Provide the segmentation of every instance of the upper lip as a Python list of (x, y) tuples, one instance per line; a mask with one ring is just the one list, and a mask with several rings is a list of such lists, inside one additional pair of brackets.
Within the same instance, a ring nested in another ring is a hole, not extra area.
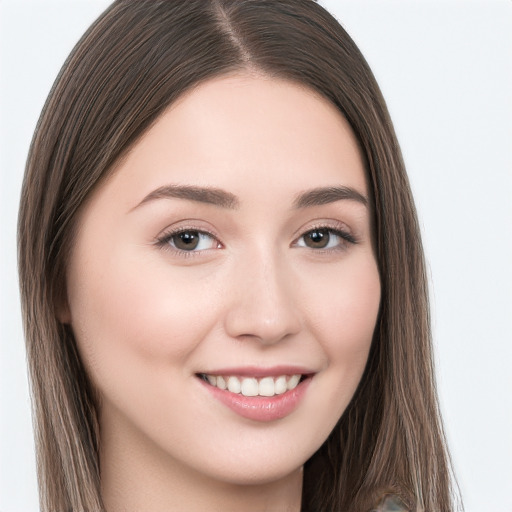
[(276, 377), (286, 375), (310, 375), (316, 373), (315, 371), (310, 368), (304, 366), (290, 365), (278, 365), (270, 367), (254, 366), (233, 367), (207, 370), (199, 373), (207, 375), (226, 376), (255, 377), (253, 378)]

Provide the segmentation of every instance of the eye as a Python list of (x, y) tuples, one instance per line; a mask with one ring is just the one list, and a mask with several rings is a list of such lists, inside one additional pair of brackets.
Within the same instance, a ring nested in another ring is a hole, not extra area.
[(356, 240), (348, 233), (330, 228), (324, 227), (326, 228), (316, 228), (305, 233), (297, 241), (296, 246), (301, 247), (305, 247), (313, 249), (321, 249), (325, 250), (341, 248), (348, 243), (356, 244)]
[(186, 229), (166, 234), (158, 241), (158, 245), (165, 246), (169, 246), (177, 251), (194, 252), (219, 248), (220, 244), (214, 236), (206, 232), (197, 230)]

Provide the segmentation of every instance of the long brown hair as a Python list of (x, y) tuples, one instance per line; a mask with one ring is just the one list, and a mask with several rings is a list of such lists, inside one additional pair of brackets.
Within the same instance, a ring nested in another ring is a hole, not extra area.
[(409, 510), (443, 512), (453, 511), (450, 468), (435, 390), (425, 266), (415, 209), (397, 140), (382, 95), (367, 63), (350, 37), (331, 15), (312, 0), (116, 0), (81, 38), (60, 72), (41, 115), (29, 152), (19, 215), (19, 263), (21, 294), (33, 399), (41, 509), (46, 512), (102, 510), (98, 454), (100, 439), (93, 391), (78, 354), (72, 330), (56, 319), (65, 298), (65, 270), (80, 206), (129, 149), (176, 98), (204, 80), (231, 72), (251, 70), (305, 85), (329, 99), (350, 123), (365, 158), (373, 212), (376, 249), (382, 288), (381, 307), (367, 366), (356, 394), (328, 439), (304, 466), (303, 511), (369, 511), (387, 492), (399, 496)]

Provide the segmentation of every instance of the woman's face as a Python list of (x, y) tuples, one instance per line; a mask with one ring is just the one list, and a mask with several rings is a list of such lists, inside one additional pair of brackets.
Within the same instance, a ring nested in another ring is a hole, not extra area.
[(365, 367), (379, 308), (380, 282), (373, 248), (364, 167), (354, 136), (346, 121), (329, 102), (297, 84), (258, 76), (238, 75), (210, 80), (184, 95), (158, 120), (83, 207), (67, 275), (68, 307), (61, 318), (72, 325), (83, 362), (101, 398), (100, 415), (103, 458), (116, 457), (119, 465), (133, 463), (162, 468), (176, 468), (231, 483), (264, 483), (294, 473), (320, 447), (339, 419), (353, 395)]

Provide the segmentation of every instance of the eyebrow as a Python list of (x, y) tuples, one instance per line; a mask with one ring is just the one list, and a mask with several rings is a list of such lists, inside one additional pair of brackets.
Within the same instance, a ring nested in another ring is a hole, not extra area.
[(342, 200), (352, 200), (360, 203), (367, 207), (368, 201), (366, 197), (356, 190), (350, 187), (339, 186), (337, 187), (326, 187), (316, 188), (299, 194), (294, 201), (294, 207), (300, 209), (328, 204)]
[[(214, 205), (222, 208), (231, 209), (237, 209), (240, 205), (240, 201), (234, 194), (218, 188), (187, 185), (182, 185), (170, 184), (158, 188), (151, 192), (139, 203), (131, 210), (133, 210), (144, 204), (154, 200), (174, 198), (187, 200)], [(350, 187), (340, 186), (336, 187), (321, 187), (309, 190), (298, 194), (293, 203), (293, 208), (297, 209), (301, 209), (328, 204), (342, 200), (350, 200), (358, 202), (366, 206), (368, 205), (368, 201), (366, 197), (356, 190)]]
[(221, 189), (210, 187), (204, 187), (188, 185), (166, 185), (156, 189), (147, 195), (134, 209), (153, 200), (165, 198), (167, 199), (171, 198), (184, 199), (197, 202), (209, 204), (228, 209), (235, 209), (239, 207), (239, 199), (234, 195)]

